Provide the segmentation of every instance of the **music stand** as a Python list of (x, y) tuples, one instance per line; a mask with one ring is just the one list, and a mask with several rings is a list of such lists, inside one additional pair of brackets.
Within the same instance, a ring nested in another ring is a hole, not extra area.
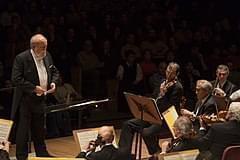
[[(132, 93), (124, 92), (125, 97), (128, 103), (130, 110), (134, 116), (136, 118), (141, 120), (142, 121), (146, 121), (150, 123), (161, 124), (162, 124), (162, 116), (161, 116), (155, 100), (151, 98), (133, 94)], [(138, 150), (139, 156), (139, 160), (141, 159), (142, 138), (142, 132), (143, 128), (141, 126), (140, 130), (139, 135), (140, 133), (139, 151)], [(138, 133), (136, 139), (135, 155), (137, 155), (138, 137)]]

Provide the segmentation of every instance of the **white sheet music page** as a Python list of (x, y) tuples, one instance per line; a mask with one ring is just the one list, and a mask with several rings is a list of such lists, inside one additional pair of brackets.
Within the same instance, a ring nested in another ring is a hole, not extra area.
[(12, 127), (13, 121), (10, 120), (0, 119), (0, 141), (8, 140), (10, 132)]

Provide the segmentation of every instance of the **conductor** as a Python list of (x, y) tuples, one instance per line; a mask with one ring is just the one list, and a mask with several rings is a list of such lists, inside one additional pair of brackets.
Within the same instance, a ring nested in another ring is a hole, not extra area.
[(56, 88), (56, 84), (59, 76), (58, 70), (54, 67), (52, 59), (50, 55), (47, 51), (47, 39), (41, 34), (36, 34), (31, 37), (30, 42), (30, 49), (27, 50), (17, 55), (14, 61), (12, 72), (12, 83), (16, 86), (13, 99), (13, 103), (11, 117), (17, 124), (16, 139), (16, 154), (17, 160), (26, 160), (28, 156), (28, 148), (27, 144), (29, 129), (31, 132), (32, 138), (34, 145), (36, 156), (41, 157), (49, 157), (44, 140), (44, 109), (46, 105), (45, 101), (46, 99), (46, 95), (54, 92)]

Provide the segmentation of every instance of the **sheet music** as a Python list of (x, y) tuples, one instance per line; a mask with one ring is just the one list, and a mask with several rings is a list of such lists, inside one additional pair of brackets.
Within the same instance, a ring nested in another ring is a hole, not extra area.
[[(75, 140), (78, 142), (80, 149), (81, 150), (86, 149), (83, 147), (86, 147), (89, 143), (90, 141), (95, 140), (96, 140), (98, 133), (99, 128), (89, 128), (91, 129), (86, 129), (74, 130), (73, 132)], [(114, 133), (113, 132), (114, 136), (113, 144), (117, 149), (118, 147), (118, 146), (116, 142), (116, 134), (113, 126), (112, 126)], [(99, 150), (100, 148), (101, 147), (97, 147), (96, 150)]]
[(12, 127), (13, 121), (10, 120), (0, 119), (0, 141), (7, 140), (8, 140), (10, 132)]
[(86, 147), (90, 141), (95, 140), (98, 134), (98, 131), (96, 130), (90, 130), (88, 131), (78, 132), (77, 135), (81, 150), (86, 148), (83, 147)]
[(182, 157), (177, 154), (175, 155), (164, 156), (164, 160), (184, 160), (181, 158)]
[(46, 157), (48, 158), (42, 157), (28, 157), (28, 160), (87, 160), (84, 158), (54, 158)]
[(197, 149), (192, 149), (194, 150), (189, 150), (177, 152), (168, 153), (163, 155), (159, 155), (159, 158), (165, 160), (195, 160), (198, 154), (199, 154), (199, 150)]
[(178, 112), (177, 114), (176, 110), (174, 106), (171, 106), (171, 107), (167, 109), (167, 110), (162, 113), (163, 116), (172, 134), (175, 139), (176, 137), (173, 130), (173, 125), (175, 121), (176, 121), (178, 117)]
[(183, 160), (195, 160), (198, 154), (199, 154), (199, 150), (197, 149), (193, 149), (195, 150), (189, 150), (180, 152), (180, 154)]

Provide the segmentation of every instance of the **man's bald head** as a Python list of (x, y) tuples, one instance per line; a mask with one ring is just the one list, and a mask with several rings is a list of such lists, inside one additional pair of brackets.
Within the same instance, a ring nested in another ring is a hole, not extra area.
[(98, 132), (98, 134), (102, 137), (102, 141), (105, 141), (107, 143), (112, 143), (112, 142), (114, 138), (114, 134), (113, 127), (109, 126), (104, 126), (100, 127), (100, 128)]

